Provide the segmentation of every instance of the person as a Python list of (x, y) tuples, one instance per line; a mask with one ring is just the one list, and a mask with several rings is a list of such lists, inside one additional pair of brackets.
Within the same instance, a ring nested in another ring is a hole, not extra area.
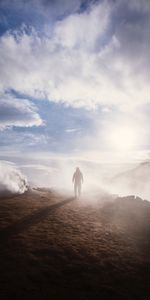
[(74, 184), (74, 188), (75, 198), (80, 197), (81, 193), (81, 188), (83, 181), (83, 175), (79, 168), (77, 166), (76, 170), (73, 175), (72, 181)]

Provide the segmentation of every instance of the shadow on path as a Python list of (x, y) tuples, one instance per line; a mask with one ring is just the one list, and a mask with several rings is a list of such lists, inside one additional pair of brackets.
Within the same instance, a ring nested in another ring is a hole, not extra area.
[(2, 241), (6, 241), (13, 236), (27, 229), (33, 225), (38, 223), (40, 222), (49, 216), (50, 213), (63, 206), (73, 201), (74, 200), (73, 196), (72, 198), (69, 198), (50, 206), (47, 206), (31, 214), (17, 222), (13, 225), (7, 227), (7, 228), (0, 230), (0, 240)]

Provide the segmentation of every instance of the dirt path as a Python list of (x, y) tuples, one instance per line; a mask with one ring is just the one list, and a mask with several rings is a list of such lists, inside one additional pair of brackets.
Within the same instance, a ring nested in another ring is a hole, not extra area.
[(12, 225), (10, 225), (0, 231), (0, 236), (4, 243), (4, 241), (6, 241), (19, 233), (25, 231), (32, 226), (37, 224), (43, 221), (47, 218), (48, 218), (50, 214), (54, 212), (55, 210), (68, 203), (74, 200), (74, 198), (69, 198), (55, 204), (49, 205), (45, 207), (41, 208), (18, 221), (19, 222), (16, 222)]
[(75, 200), (71, 197), (63, 196), (48, 190), (41, 189), (36, 191), (30, 191), (23, 195), (0, 200), (0, 237), (1, 241), (0, 248), (1, 279), (0, 283), (1, 295), (0, 299), (74, 299), (78, 300), (91, 299), (150, 299), (150, 290), (149, 286), (150, 272), (150, 204), (141, 200), (137, 201), (129, 199), (123, 202), (121, 199), (93, 204), (83, 201), (86, 199)]

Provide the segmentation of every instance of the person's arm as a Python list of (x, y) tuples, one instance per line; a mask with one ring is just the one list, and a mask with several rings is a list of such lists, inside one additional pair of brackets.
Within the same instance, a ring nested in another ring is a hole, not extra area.
[(75, 178), (75, 173), (74, 173), (72, 178), (72, 182), (74, 182)]

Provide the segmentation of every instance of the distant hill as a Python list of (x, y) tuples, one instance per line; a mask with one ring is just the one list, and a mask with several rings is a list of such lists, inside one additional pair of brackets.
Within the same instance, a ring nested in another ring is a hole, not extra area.
[(113, 191), (126, 195), (130, 194), (137, 195), (141, 197), (149, 200), (150, 198), (150, 162), (148, 161), (147, 161), (140, 164), (136, 167), (131, 170), (121, 173), (117, 175), (110, 180), (110, 184)]

